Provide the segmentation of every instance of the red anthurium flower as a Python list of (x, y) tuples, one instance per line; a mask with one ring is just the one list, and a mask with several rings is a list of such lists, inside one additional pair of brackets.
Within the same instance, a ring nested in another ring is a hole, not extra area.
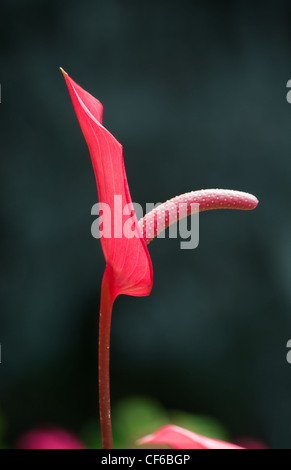
[[(105, 215), (109, 236), (101, 236), (101, 242), (106, 262), (106, 267), (102, 283), (99, 330), (99, 395), (101, 431), (104, 448), (112, 448), (112, 441), (110, 407), (109, 372), (109, 352), (111, 315), (113, 303), (116, 297), (121, 294), (140, 296), (148, 295), (152, 287), (153, 277), (151, 260), (146, 246), (159, 232), (158, 220), (164, 213), (166, 226), (198, 210), (195, 204), (200, 204), (199, 211), (221, 208), (241, 209), (245, 210), (255, 208), (258, 202), (254, 196), (236, 191), (216, 190), (197, 191), (173, 198), (152, 211), (137, 223), (129, 191), (124, 165), (122, 147), (118, 142), (102, 125), (102, 106), (100, 102), (84, 90), (63, 71), (66, 82), (78, 120), (89, 148), (96, 179), (99, 198), (99, 203), (105, 203), (112, 209), (110, 214), (114, 213), (115, 196), (118, 196), (121, 209), (121, 216), (117, 220), (109, 215)], [(128, 223), (134, 226), (136, 236), (128, 238), (124, 235), (123, 228)], [(181, 203), (184, 203), (183, 209), (179, 208)], [(127, 205), (127, 210), (122, 210)]]
[[(135, 224), (137, 230), (139, 230), (129, 191), (124, 165), (122, 147), (119, 143), (102, 125), (102, 104), (78, 85), (64, 72), (63, 72), (78, 120), (89, 148), (98, 188), (99, 202), (107, 204), (114, 211), (114, 196), (119, 195), (122, 211), (118, 220), (111, 219), (109, 223), (111, 230), (111, 238), (101, 237), (102, 247), (106, 261), (106, 267), (102, 283), (99, 331), (99, 363), (100, 415), (104, 447), (112, 447), (110, 411), (109, 368), (110, 323), (113, 302), (118, 295), (125, 294), (136, 296), (148, 295), (151, 291), (153, 279), (152, 265), (149, 254), (142, 236), (129, 238), (124, 237), (123, 232), (124, 225), (129, 220)], [(124, 215), (123, 208), (129, 204), (130, 210)]]
[(235, 449), (238, 450), (243, 448), (229, 443), (218, 440), (205, 437), (180, 427), (173, 425), (168, 425), (161, 428), (152, 434), (143, 438), (138, 441), (139, 444), (160, 444), (167, 445), (175, 449), (227, 449), (231, 450)]
[(77, 437), (65, 430), (60, 428), (50, 427), (44, 428), (34, 429), (25, 433), (18, 439), (17, 446), (18, 449), (85, 449), (85, 446), (79, 441)]

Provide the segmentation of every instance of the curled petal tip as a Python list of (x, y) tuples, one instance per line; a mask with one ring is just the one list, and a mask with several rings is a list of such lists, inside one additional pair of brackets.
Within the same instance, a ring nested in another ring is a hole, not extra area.
[(59, 68), (65, 78), (67, 75), (68, 75), (61, 66), (60, 68), (59, 66)]

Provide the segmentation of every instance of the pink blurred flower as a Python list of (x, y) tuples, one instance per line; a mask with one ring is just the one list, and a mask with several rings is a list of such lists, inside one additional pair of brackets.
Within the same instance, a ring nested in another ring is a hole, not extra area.
[(161, 444), (168, 445), (175, 449), (234, 449), (238, 450), (243, 448), (238, 446), (225, 442), (214, 439), (209, 438), (202, 436), (180, 427), (173, 425), (168, 425), (161, 428), (152, 434), (147, 436), (143, 438), (138, 441), (139, 444)]
[(77, 437), (63, 429), (59, 428), (51, 428), (44, 428), (34, 429), (29, 431), (24, 434), (18, 439), (16, 447), (19, 449), (85, 449), (85, 446), (79, 441)]

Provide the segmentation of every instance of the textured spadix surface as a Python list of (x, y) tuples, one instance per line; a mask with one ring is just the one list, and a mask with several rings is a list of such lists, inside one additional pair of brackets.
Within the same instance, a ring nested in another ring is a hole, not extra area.
[[(256, 208), (258, 201), (256, 197), (248, 193), (239, 191), (218, 189), (208, 189), (206, 190), (193, 191), (173, 198), (158, 206), (143, 217), (139, 222), (140, 229), (147, 244), (151, 242), (159, 233), (173, 223), (180, 219), (198, 211), (200, 212), (217, 209), (226, 209), (249, 210)], [(199, 206), (197, 211), (197, 205)]]

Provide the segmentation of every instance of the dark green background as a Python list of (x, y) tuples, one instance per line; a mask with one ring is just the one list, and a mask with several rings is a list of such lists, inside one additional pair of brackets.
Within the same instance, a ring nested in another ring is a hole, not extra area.
[(154, 268), (154, 287), (150, 298), (118, 298), (113, 312), (111, 369), (113, 402), (133, 394), (144, 394), (157, 399), (167, 408), (211, 415), (221, 421), (234, 437), (245, 435), (261, 438), (272, 447), (291, 447), (291, 367), (286, 360), (286, 343), (291, 337), (291, 220), (290, 216), (291, 130), (291, 107), (286, 100), (286, 83), (291, 77), (291, 5), (289, 1), (132, 1), (128, 0), (78, 1), (2, 1), (0, 30), (2, 102), (0, 106), (1, 182), (1, 296), (0, 341), (2, 345), (2, 363), (0, 367), (0, 409), (7, 419), (9, 443), (25, 429), (49, 421), (77, 432), (85, 423), (98, 417), (97, 376), (97, 336), (99, 297), (104, 264), (100, 243), (91, 237), (91, 206), (98, 201), (94, 177), (87, 149), (58, 66), (62, 66), (78, 83), (97, 97), (104, 104), (104, 124), (124, 146), (125, 163), (133, 201), (141, 203), (162, 201), (189, 190), (217, 187), (243, 190), (255, 194), (261, 202), (253, 213), (222, 211), (200, 215), (200, 245), (195, 251), (179, 250), (179, 240), (155, 240), (149, 248)]

